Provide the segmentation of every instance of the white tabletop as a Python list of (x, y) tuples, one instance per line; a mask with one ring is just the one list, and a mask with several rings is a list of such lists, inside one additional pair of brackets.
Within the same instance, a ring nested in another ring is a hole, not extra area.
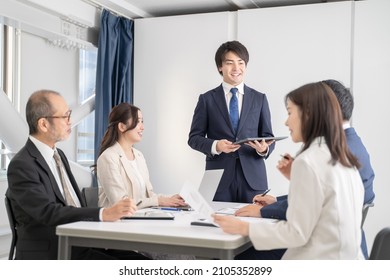
[(59, 259), (70, 259), (72, 246), (78, 246), (132, 250), (138, 250), (160, 252), (168, 252), (180, 254), (188, 254), (200, 257), (230, 259), (251, 246), (250, 238), (239, 235), (233, 235), (225, 233), (221, 229), (216, 227), (198, 226), (191, 225), (191, 222), (197, 220), (199, 217), (197, 213), (193, 211), (172, 211), (176, 218), (173, 220), (122, 220), (115, 222), (78, 222), (57, 226), (56, 231), (59, 238)]
[(57, 226), (57, 236), (66, 236), (94, 238), (116, 240), (128, 240), (162, 244), (198, 246), (200, 247), (230, 249), (236, 248), (248, 242), (249, 238), (238, 235), (225, 234), (220, 228), (197, 226), (191, 226), (190, 222), (196, 219), (196, 214), (184, 211), (174, 213), (176, 219), (172, 220), (122, 220), (115, 222), (78, 222)]

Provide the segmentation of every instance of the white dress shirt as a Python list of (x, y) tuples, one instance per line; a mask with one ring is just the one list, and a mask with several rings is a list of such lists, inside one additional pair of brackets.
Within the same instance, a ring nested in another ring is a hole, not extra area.
[[(61, 181), (59, 172), (56, 165), (53, 155), (54, 155), (54, 150), (49, 147), (49, 146), (30, 135), (29, 137), (31, 141), (32, 141), (39, 151), (48, 165), (56, 181), (60, 191), (64, 198), (64, 193)], [(77, 207), (81, 207), (81, 204), (75, 192), (73, 187), (68, 189), (69, 190), (74, 202), (75, 202)], [(68, 186), (72, 186), (67, 173), (66, 170), (63, 170), (64, 172), (66, 182), (67, 180)]]
[[(222, 82), (222, 86), (225, 94), (226, 105), (229, 112), (229, 108), (230, 100), (232, 97), (232, 93), (230, 92), (231, 88), (235, 88), (234, 87), (238, 89), (237, 94), (238, 104), (238, 108), (239, 116), (241, 115), (241, 111), (243, 99), (244, 91), (244, 83), (242, 83), (236, 86), (233, 86), (225, 82)], [(217, 152), (216, 146), (219, 139), (213, 142), (211, 149), (212, 154), (215, 155), (219, 154), (221, 153)]]

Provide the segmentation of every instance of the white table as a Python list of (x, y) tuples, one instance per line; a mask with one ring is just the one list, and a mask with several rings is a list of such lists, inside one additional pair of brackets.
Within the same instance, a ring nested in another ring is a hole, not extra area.
[(248, 237), (243, 237), (239, 235), (232, 235), (224, 233), (220, 228), (199, 226), (191, 226), (189, 223), (197, 218), (196, 213), (183, 211), (181, 212), (175, 212), (175, 220), (123, 220), (115, 222), (77, 222), (58, 226), (56, 232), (59, 238), (59, 244), (58, 259), (70, 259), (72, 246), (133, 250), (149, 252), (155, 252), (192, 255), (203, 258), (232, 259), (238, 254), (252, 246)]

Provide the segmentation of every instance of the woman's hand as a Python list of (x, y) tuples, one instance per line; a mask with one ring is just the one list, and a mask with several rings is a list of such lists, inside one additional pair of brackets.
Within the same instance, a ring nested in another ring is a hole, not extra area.
[(212, 217), (214, 218), (214, 222), (219, 225), (224, 232), (231, 234), (239, 234), (243, 236), (248, 236), (249, 234), (249, 223), (245, 222), (233, 217), (220, 215), (216, 214), (213, 214)]
[(181, 196), (177, 194), (174, 195), (170, 197), (163, 196), (159, 196), (158, 198), (158, 202), (159, 206), (167, 206), (174, 207), (183, 206), (187, 206), (187, 204)]
[(280, 172), (289, 180), (290, 180), (291, 169), (292, 163), (294, 159), (291, 155), (287, 154), (283, 154), (285, 155), (282, 155), (282, 159), (278, 161), (278, 163), (277, 167)]

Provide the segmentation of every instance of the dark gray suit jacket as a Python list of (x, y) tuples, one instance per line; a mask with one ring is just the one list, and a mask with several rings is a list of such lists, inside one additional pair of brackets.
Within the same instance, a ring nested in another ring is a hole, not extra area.
[[(85, 208), (85, 202), (81, 194), (74, 177), (71, 172), (69, 164), (63, 152), (58, 149), (68, 175), (74, 189), (81, 203), (82, 207), (78, 208), (67, 206), (54, 177), (49, 167), (39, 151), (29, 138), (26, 144), (12, 159), (8, 168), (8, 188), (6, 195), (10, 200), (16, 220), (18, 237), (16, 249), (16, 259), (57, 259), (58, 241), (55, 231), (57, 225), (80, 221), (99, 221), (99, 208)], [(77, 248), (74, 255), (77, 257)]]

